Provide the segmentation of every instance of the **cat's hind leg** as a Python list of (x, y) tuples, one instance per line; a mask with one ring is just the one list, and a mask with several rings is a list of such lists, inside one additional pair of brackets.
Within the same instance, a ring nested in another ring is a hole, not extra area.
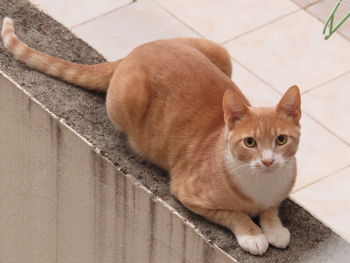
[(106, 100), (107, 113), (112, 122), (119, 128), (128, 134), (129, 136), (134, 134), (144, 122), (143, 117), (149, 105), (150, 100), (148, 87), (146, 83), (146, 75), (144, 71), (139, 68), (138, 64), (125, 60), (118, 66), (111, 79), (108, 89)]

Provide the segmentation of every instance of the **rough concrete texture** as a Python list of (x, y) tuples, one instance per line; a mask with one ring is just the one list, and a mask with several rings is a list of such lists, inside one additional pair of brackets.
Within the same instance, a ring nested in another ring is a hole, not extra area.
[[(158, 205), (162, 202), (162, 207), (167, 206), (167, 210), (161, 210), (165, 215), (172, 210), (169, 217), (180, 219), (185, 222), (184, 226), (193, 230), (191, 235), (196, 235), (202, 239), (200, 245), (178, 240), (170, 243), (174, 247), (184, 245), (186, 253), (201, 253), (202, 262), (218, 262), (216, 257), (220, 254), (213, 246), (223, 250), (221, 263), (231, 257), (240, 262), (348, 262), (350, 251), (349, 245), (337, 235), (296, 204), (289, 200), (285, 201), (281, 208), (281, 216), (284, 223), (291, 231), (291, 242), (289, 247), (285, 250), (270, 248), (264, 257), (251, 256), (240, 249), (232, 234), (226, 229), (211, 223), (187, 210), (169, 194), (168, 177), (165, 172), (143, 160), (131, 152), (126, 142), (126, 136), (113, 127), (106, 115), (104, 95), (87, 91), (46, 76), (28, 68), (15, 60), (12, 56), (7, 53), (1, 44), (0, 49), (0, 68), (26, 91), (31, 98), (36, 100), (55, 116), (67, 125), (91, 144), (91, 148), (112, 165), (112, 170), (120, 170), (115, 176), (127, 178), (127, 182), (136, 182), (145, 191), (149, 191), (152, 195), (150, 200), (158, 200)], [(7, 15), (15, 19), (17, 35), (29, 45), (55, 56), (80, 63), (91, 64), (104, 61), (103, 57), (85, 43), (77, 38), (61, 25), (32, 6), (26, 0), (1, 0), (0, 5), (0, 21)], [(162, 239), (162, 233), (169, 230), (170, 225), (165, 224), (162, 229), (151, 229), (150, 237)], [(135, 261), (139, 262), (169, 262), (173, 263), (182, 261), (161, 261), (150, 256), (147, 261)], [(115, 243), (114, 249), (129, 249), (121, 243)], [(123, 258), (115, 258), (108, 261), (96, 261), (99, 262), (123, 262)], [(93, 250), (103, 254), (104, 246)], [(0, 211), (6, 210), (6, 204), (1, 202)], [(151, 216), (149, 220), (155, 222), (161, 218)], [(185, 232), (181, 228), (173, 231)], [(6, 243), (0, 236), (1, 244)], [(156, 247), (148, 247), (149, 252)], [(108, 202), (100, 207), (109, 206)], [(81, 230), (77, 224), (77, 233)], [(11, 261), (15, 262), (28, 262), (26, 261)], [(58, 143), (56, 140), (50, 143)], [(70, 210), (74, 215), (74, 209)], [(26, 224), (22, 221), (18, 223)], [(56, 253), (61, 252), (56, 249)]]

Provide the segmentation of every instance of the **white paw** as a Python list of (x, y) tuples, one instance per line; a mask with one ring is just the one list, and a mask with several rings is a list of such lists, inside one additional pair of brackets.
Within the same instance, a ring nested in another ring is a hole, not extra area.
[(257, 234), (259, 235), (250, 236), (252, 235), (247, 235), (237, 236), (237, 238), (238, 242), (242, 249), (254, 255), (263, 255), (266, 251), (269, 245), (269, 244), (264, 234)]
[(282, 226), (277, 226), (279, 227), (267, 228), (263, 229), (263, 231), (266, 236), (269, 243), (274, 246), (278, 248), (285, 248), (288, 246), (290, 239), (290, 233), (288, 229)]

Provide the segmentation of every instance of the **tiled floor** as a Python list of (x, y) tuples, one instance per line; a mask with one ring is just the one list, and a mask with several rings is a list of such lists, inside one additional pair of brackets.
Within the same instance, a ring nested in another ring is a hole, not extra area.
[(114, 12), (109, 13), (97, 19), (73, 28), (74, 33), (89, 43), (108, 59), (113, 60), (124, 56), (137, 46), (146, 42), (162, 38), (170, 38), (178, 36), (183, 37), (198, 37), (198, 35), (179, 21), (153, 1), (145, 0), (140, 0), (134, 3)]
[(86, 22), (94, 19), (112, 11), (127, 5), (133, 1), (131, 0), (73, 0), (75, 1), (67, 0), (54, 1), (46, 0), (30, 0), (32, 3), (66, 26), (69, 27), (73, 27)]
[[(297, 84), (303, 92), (339, 76), (350, 70), (350, 43), (339, 35), (335, 35), (327, 41), (323, 40), (321, 32), (323, 27), (322, 23), (303, 10), (300, 10), (229, 42), (225, 45), (231, 53), (233, 57), (250, 69), (281, 92), (293, 84)], [(335, 50), (341, 50), (341, 52), (335, 52)], [(314, 67), (317, 62), (317, 68)]]
[(220, 43), (231, 39), (288, 14), (294, 11), (298, 8), (295, 4), (284, 0), (267, 0), (263, 1), (257, 0), (219, 0), (214, 2), (206, 0), (175, 0), (155, 0), (158, 2), (179, 19), (194, 29), (206, 38), (214, 40)]
[[(100, 51), (107, 59), (112, 60), (122, 57), (139, 44), (156, 39), (180, 36), (203, 37), (224, 44), (231, 54), (234, 64), (233, 79), (255, 105), (270, 105), (277, 102), (280, 96), (290, 85), (297, 84), (301, 88), (304, 114), (302, 121), (302, 138), (298, 156), (299, 175), (292, 197), (344, 237), (350, 240), (350, 161), (350, 88), (350, 43), (347, 39), (350, 35), (350, 20), (342, 26), (341, 30), (326, 41), (322, 37), (323, 22), (335, 4), (337, 0), (247, 0), (243, 1), (233, 0), (210, 1), (206, 0), (180, 0), (176, 1), (166, 0), (102, 0), (80, 0), (72, 1), (30, 0), (70, 29), (80, 37)], [(347, 13), (347, 7), (341, 7), (339, 15)]]

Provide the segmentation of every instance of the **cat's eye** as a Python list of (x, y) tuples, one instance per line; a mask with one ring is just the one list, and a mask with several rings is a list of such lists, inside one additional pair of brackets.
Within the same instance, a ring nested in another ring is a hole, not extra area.
[(255, 139), (252, 137), (247, 137), (244, 139), (244, 143), (247, 147), (251, 148), (256, 147), (257, 143)]
[(286, 144), (287, 140), (288, 140), (287, 135), (279, 135), (278, 137), (277, 135), (276, 142), (278, 145), (282, 145)]

